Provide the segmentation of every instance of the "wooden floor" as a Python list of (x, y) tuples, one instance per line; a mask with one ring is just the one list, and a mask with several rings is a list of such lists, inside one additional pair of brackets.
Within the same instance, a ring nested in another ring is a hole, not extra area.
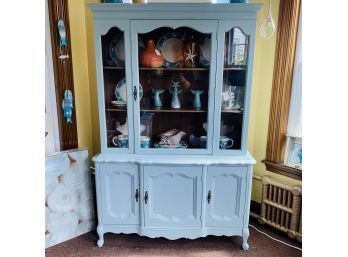
[[(113, 256), (122, 257), (224, 257), (241, 256), (270, 257), (274, 256), (285, 257), (293, 257), (302, 256), (302, 252), (298, 250), (274, 241), (250, 228), (250, 232), (249, 243), (250, 247), (249, 251), (245, 252), (241, 249), (241, 238), (237, 237), (219, 237), (211, 236), (194, 240), (182, 239), (172, 241), (162, 238), (153, 239), (139, 236), (135, 234), (126, 235), (122, 234), (117, 235), (113, 234), (106, 234), (104, 247), (100, 248), (96, 247), (97, 234), (93, 232), (88, 233), (79, 237), (46, 249), (46, 257), (109, 257)], [(252, 221), (251, 224), (274, 237), (301, 248), (301, 246), (297, 241), (289, 239), (284, 233), (276, 232), (268, 227), (261, 226)]]

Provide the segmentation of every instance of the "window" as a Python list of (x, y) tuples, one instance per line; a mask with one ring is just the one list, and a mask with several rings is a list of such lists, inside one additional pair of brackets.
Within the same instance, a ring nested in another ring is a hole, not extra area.
[[(282, 0), (280, 3), (277, 37), (272, 90), (268, 135), (267, 144), (266, 157), (264, 161), (267, 170), (297, 179), (302, 179), (302, 170), (284, 165), (284, 159), (286, 144), (286, 136), (294, 132), (298, 135), (298, 131), (301, 131), (302, 124), (301, 119), (301, 106), (297, 105), (301, 102), (301, 91), (302, 83), (298, 83), (301, 79), (301, 74), (302, 58), (301, 47), (297, 47), (297, 41), (301, 42), (301, 37), (296, 36), (301, 34), (301, 28), (299, 27), (300, 19), (300, 0)], [(293, 87), (293, 83), (297, 85)], [(299, 46), (302, 44), (298, 43)]]

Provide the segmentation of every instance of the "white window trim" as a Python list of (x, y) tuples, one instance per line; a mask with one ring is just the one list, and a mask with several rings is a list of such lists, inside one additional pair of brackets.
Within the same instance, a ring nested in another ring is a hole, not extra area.
[(288, 123), (287, 135), (293, 137), (302, 138), (302, 12), (300, 12), (298, 33), (296, 47), (296, 52), (295, 57), (293, 77), (290, 104)]
[(48, 135), (45, 134), (45, 152), (46, 154), (55, 152), (60, 151), (60, 140), (58, 123), (57, 108), (55, 89), (55, 84), (53, 64), (52, 50), (50, 32), (48, 5), (47, 0), (45, 2), (45, 132), (49, 132)]

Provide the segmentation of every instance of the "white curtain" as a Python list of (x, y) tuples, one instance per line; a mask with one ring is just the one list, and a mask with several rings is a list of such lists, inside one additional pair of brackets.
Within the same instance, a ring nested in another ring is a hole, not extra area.
[(47, 0), (45, 2), (46, 6), (45, 7), (45, 133), (45, 151), (46, 154), (55, 152), (60, 151), (59, 135), (56, 100), (55, 89), (54, 75), (52, 57), (52, 53), (50, 33), (48, 10)]
[(288, 136), (297, 137), (302, 137), (302, 16), (300, 13), (299, 22), (299, 26), (297, 40), (294, 68), (290, 105), (288, 125)]

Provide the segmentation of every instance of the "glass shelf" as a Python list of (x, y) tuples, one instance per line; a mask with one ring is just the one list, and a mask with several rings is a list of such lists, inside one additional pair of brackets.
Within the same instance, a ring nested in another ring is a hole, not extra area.
[(154, 68), (140, 67), (139, 70), (142, 71), (209, 71), (209, 69), (207, 68), (202, 67), (192, 68), (178, 68), (164, 67)]

